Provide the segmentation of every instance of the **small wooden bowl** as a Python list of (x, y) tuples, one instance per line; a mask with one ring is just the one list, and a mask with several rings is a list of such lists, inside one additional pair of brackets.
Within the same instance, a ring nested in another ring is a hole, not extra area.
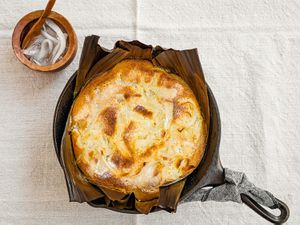
[(46, 72), (57, 71), (61, 70), (71, 63), (75, 56), (77, 51), (77, 37), (75, 32), (73, 28), (66, 18), (59, 14), (53, 11), (50, 14), (48, 18), (52, 19), (57, 25), (61, 27), (63, 31), (67, 33), (68, 37), (67, 40), (67, 44), (66, 51), (60, 60), (55, 63), (51, 65), (45, 66), (41, 66), (34, 63), (29, 60), (23, 53), (21, 47), (22, 42), (26, 34), (34, 23), (42, 14), (43, 10), (37, 10), (39, 11), (34, 11), (26, 15), (22, 18), (20, 20), (15, 27), (12, 37), (12, 45), (14, 52), (17, 57), (24, 65), (33, 70), (37, 71)]

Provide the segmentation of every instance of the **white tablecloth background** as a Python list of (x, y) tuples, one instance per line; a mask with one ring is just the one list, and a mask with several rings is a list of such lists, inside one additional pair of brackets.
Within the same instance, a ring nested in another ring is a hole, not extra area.
[(213, 91), (219, 105), (222, 122), (222, 139), (220, 152), (223, 165), (235, 170), (244, 171), (255, 184), (273, 193), (288, 204), (291, 210), (291, 216), (288, 224), (300, 224), (300, 69), (300, 0), (279, 1), (275, 0), (217, 0), (213, 1), (201, 0), (126, 0), (102, 1), (58, 0), (54, 10), (67, 17), (74, 27), (78, 35), (79, 47), (77, 56), (71, 65), (61, 72), (45, 74), (29, 70), (16, 59), (11, 48), (11, 36), (14, 26), (23, 15), (46, 6), (44, 0), (0, 0), (0, 175), (0, 225), (17, 224), (73, 224), (135, 224), (148, 225), (161, 224), (165, 225), (182, 224), (269, 224), (246, 206), (234, 203), (199, 202), (180, 205), (176, 214), (161, 212), (150, 215), (128, 215), (90, 207), (86, 204), (69, 203), (63, 174), (55, 155), (52, 140), (52, 120), (56, 102), (65, 84), (77, 67), (85, 35), (96, 34), (101, 36), (101, 43), (110, 49), (116, 40), (123, 39), (128, 40), (137, 39), (146, 43), (179, 49), (198, 48), (206, 79)]

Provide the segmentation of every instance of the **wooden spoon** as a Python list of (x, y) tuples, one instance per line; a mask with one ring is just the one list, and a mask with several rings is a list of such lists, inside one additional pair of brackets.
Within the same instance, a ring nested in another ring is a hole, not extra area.
[(45, 22), (46, 18), (48, 17), (51, 12), (52, 9), (54, 5), (56, 0), (49, 0), (47, 5), (41, 16), (37, 21), (31, 28), (27, 34), (26, 35), (22, 43), (22, 49), (26, 48), (30, 42), (33, 38), (40, 34), (42, 27)]

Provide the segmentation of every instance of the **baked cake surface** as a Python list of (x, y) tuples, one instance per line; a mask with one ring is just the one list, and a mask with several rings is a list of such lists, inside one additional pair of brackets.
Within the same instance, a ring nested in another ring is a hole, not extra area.
[(206, 137), (203, 118), (197, 101), (192, 91), (184, 81), (179, 77), (153, 65), (150, 61), (142, 60), (124, 60), (108, 71), (90, 81), (81, 91), (79, 95), (75, 100), (71, 111), (70, 124), (70, 130), (76, 163), (90, 182), (102, 188), (106, 188), (123, 193), (132, 193), (157, 194), (160, 186), (177, 180), (189, 174), (199, 163), (204, 153)]

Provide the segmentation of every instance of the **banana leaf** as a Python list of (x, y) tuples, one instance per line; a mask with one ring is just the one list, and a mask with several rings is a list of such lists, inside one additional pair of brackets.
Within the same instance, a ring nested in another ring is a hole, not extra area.
[[(134, 41), (128, 42), (119, 40), (111, 51), (104, 48), (98, 44), (99, 37), (95, 35), (86, 37), (83, 48), (76, 79), (76, 84), (74, 92), (74, 97), (80, 94), (82, 87), (95, 77), (114, 67), (116, 64), (125, 59), (145, 59), (150, 61), (155, 65), (178, 75), (190, 86), (198, 101), (204, 119), (206, 134), (208, 134), (209, 124), (210, 118), (208, 97), (207, 92), (206, 85), (198, 55), (197, 49), (183, 50), (165, 49), (159, 46), (153, 47), (150, 45), (146, 45), (138, 41)], [(121, 193), (104, 187), (98, 186), (87, 179), (77, 166), (73, 151), (71, 139), (71, 134), (68, 120), (64, 133), (61, 149), (61, 154), (66, 181), (70, 198), (70, 201), (84, 202), (88, 202), (99, 199), (103, 199), (107, 207), (112, 207), (118, 209), (128, 209), (146, 214), (154, 210), (158, 207), (170, 212), (175, 211), (185, 184), (186, 177), (160, 187), (159, 195), (155, 194), (131, 193)]]

